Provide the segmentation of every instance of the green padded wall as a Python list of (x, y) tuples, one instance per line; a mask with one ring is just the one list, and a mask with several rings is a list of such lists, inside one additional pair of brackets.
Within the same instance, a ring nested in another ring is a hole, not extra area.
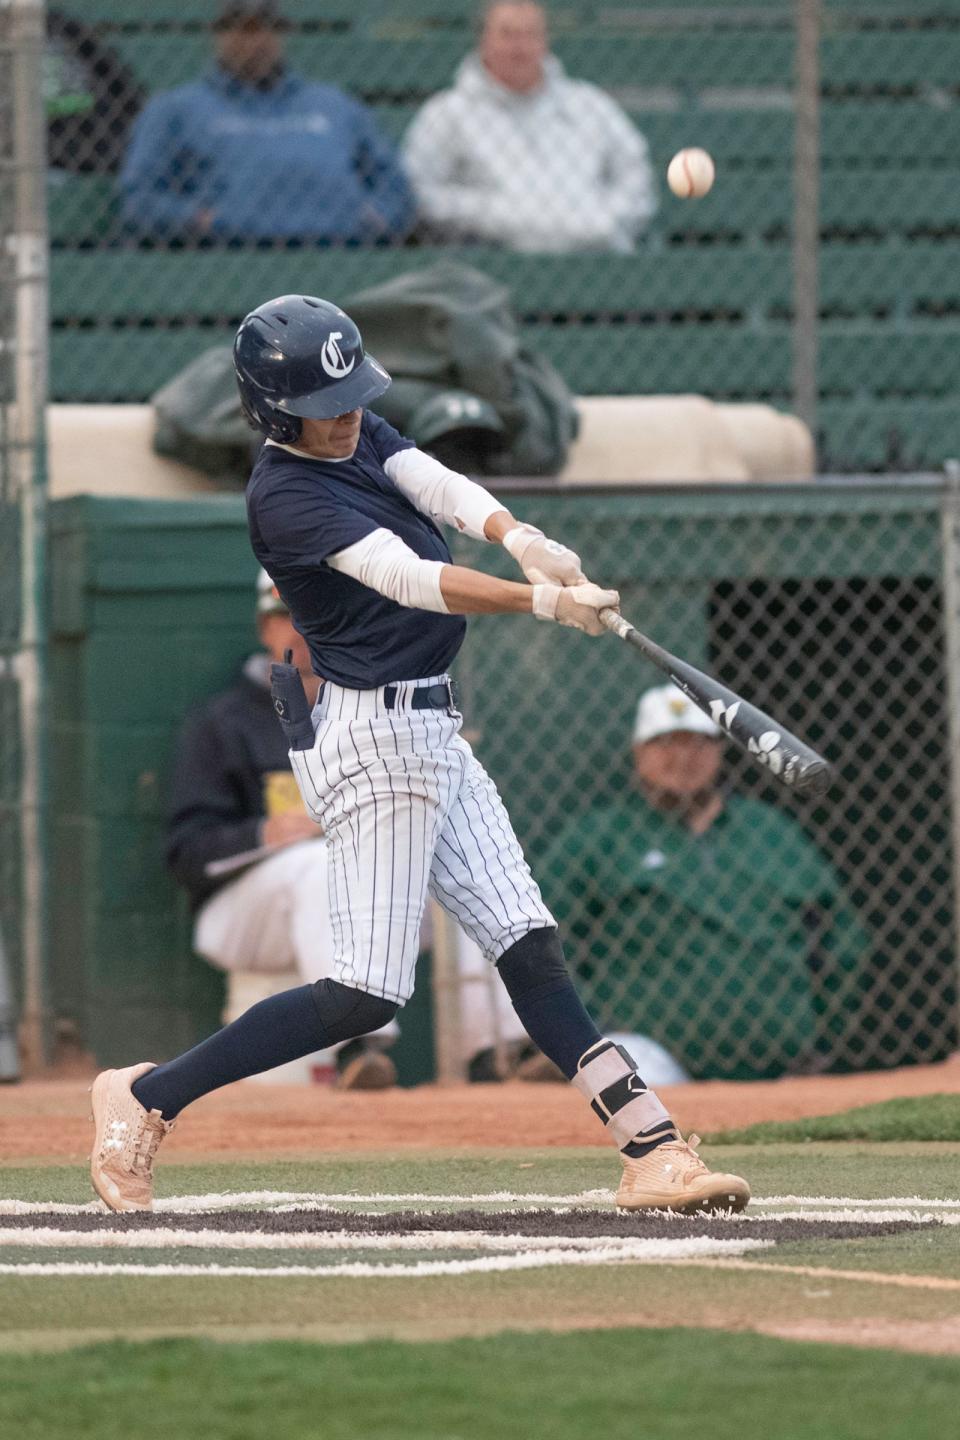
[(251, 602), (256, 566), (248, 547), (240, 500), (233, 497), (195, 503), (155, 503), (79, 497), (53, 505), (51, 548), (52, 598), (51, 676), (52, 918), (53, 985), (57, 1014), (77, 1021), (83, 1043), (104, 1063), (170, 1057), (217, 1026), (223, 1001), (222, 978), (190, 954), (188, 910), (162, 865), (165, 785), (176, 727), (191, 704), (225, 684), (255, 641)]

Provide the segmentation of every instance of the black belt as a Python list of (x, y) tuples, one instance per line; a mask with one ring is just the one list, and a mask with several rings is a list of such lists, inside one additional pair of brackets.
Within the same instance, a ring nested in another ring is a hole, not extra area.
[[(416, 710), (428, 710), (455, 709), (455, 700), (452, 682), (445, 682), (414, 689), (408, 701), (409, 708)], [(384, 687), (383, 696), (385, 707), (390, 710), (396, 707), (399, 686), (389, 685)]]

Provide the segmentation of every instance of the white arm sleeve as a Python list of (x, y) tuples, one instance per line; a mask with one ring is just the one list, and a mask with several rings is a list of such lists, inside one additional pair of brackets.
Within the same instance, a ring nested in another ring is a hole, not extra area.
[(434, 519), (451, 525), (475, 539), (485, 540), (484, 525), (489, 516), (506, 507), (481, 486), (459, 473), (451, 470), (419, 449), (404, 449), (390, 456), (384, 464), (384, 470), (411, 503)]
[(332, 569), (348, 575), (402, 606), (443, 613), (450, 613), (440, 590), (440, 574), (445, 562), (422, 559), (399, 537), (386, 528), (379, 528), (359, 541), (328, 557), (326, 562)]

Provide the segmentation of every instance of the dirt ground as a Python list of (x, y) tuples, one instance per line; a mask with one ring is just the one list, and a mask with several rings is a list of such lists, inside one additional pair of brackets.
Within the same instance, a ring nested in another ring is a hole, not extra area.
[[(186, 1114), (164, 1149), (168, 1156), (194, 1157), (221, 1154), (272, 1156), (318, 1151), (377, 1151), (382, 1149), (607, 1145), (599, 1123), (577, 1093), (564, 1084), (511, 1084), (397, 1089), (384, 1092), (344, 1093), (322, 1085), (291, 1087), (250, 1080), (204, 1098)], [(748, 1083), (711, 1082), (664, 1088), (661, 1095), (683, 1130), (705, 1133), (757, 1122), (828, 1114), (896, 1097), (960, 1092), (960, 1056), (941, 1064), (848, 1076), (807, 1077)], [(87, 1090), (91, 1077), (37, 1080), (0, 1088), (0, 1161), (36, 1159), (75, 1160), (88, 1154), (91, 1134)]]

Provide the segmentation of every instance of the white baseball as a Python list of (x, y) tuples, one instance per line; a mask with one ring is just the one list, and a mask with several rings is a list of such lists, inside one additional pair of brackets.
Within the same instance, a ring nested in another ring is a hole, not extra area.
[(667, 181), (674, 194), (681, 198), (697, 198), (706, 195), (712, 187), (715, 176), (715, 167), (712, 158), (704, 149), (695, 147), (681, 150), (671, 160), (667, 170)]

